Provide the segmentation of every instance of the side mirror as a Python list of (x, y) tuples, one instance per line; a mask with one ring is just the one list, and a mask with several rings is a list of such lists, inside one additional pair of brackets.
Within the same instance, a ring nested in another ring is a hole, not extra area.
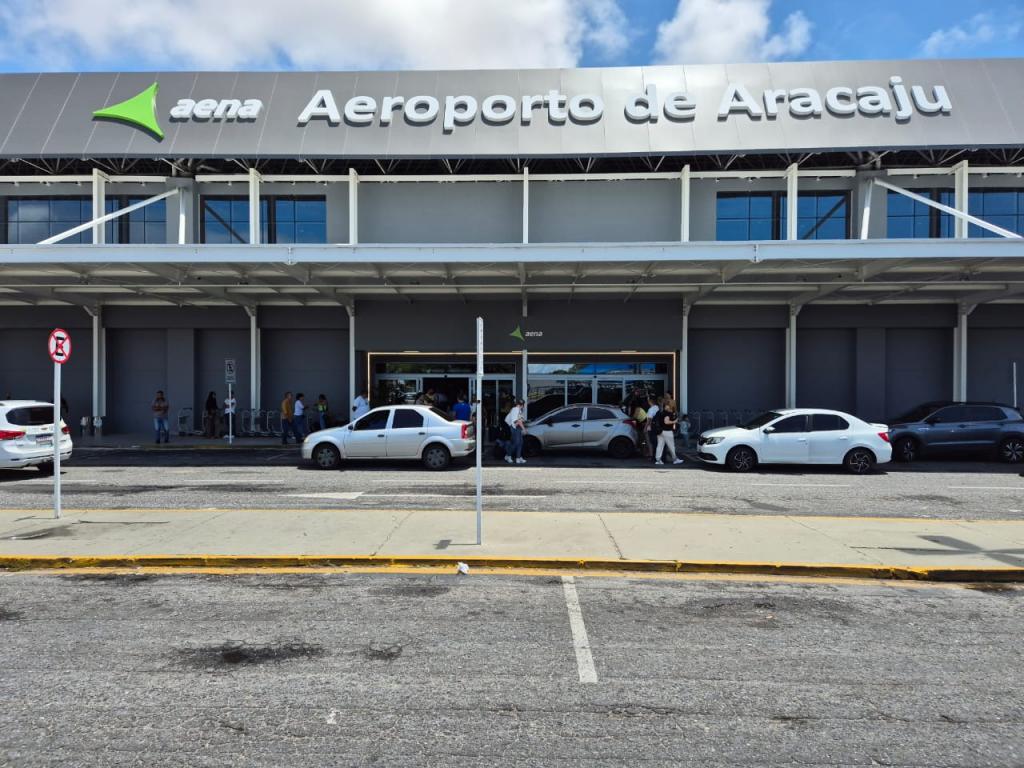
[(775, 428), (771, 426), (767, 426), (762, 429), (763, 433), (767, 434), (771, 434), (775, 432)]
[(347, 427), (348, 430), (351, 431), (354, 429), (354, 425), (353, 424), (349, 424)]

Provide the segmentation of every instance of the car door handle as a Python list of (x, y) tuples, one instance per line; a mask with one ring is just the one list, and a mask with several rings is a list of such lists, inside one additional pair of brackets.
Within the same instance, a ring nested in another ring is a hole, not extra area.
[(612, 423), (604, 423), (602, 426), (607, 428), (612, 427), (615, 425)]
[(424, 436), (426, 433), (422, 431), (421, 431), (417, 433), (420, 436)]
[(385, 434), (378, 434), (377, 437), (380, 438), (384, 438), (385, 436)]
[(801, 442), (807, 442), (807, 438), (798, 438), (798, 441)]
[(582, 425), (578, 424), (573, 424), (572, 427), (574, 428), (578, 428)]

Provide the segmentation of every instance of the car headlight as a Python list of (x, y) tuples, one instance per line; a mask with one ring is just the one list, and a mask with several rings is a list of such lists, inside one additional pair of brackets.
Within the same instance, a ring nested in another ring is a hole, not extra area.
[(721, 436), (712, 436), (714, 437), (705, 438), (705, 445), (713, 445), (721, 443), (725, 438)]

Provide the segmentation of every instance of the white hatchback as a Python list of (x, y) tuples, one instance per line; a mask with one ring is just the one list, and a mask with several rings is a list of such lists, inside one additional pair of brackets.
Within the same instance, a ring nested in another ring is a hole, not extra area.
[(302, 457), (322, 469), (337, 469), (343, 460), (356, 459), (419, 459), (427, 469), (440, 470), (448, 467), (452, 459), (471, 455), (476, 449), (475, 431), (471, 423), (454, 419), (442, 411), (426, 406), (403, 405), (376, 408), (349, 425), (315, 432), (306, 437), (302, 446)]
[(742, 472), (751, 470), (759, 464), (809, 464), (842, 465), (855, 474), (869, 473), (877, 464), (890, 462), (892, 453), (887, 425), (867, 423), (849, 414), (837, 411), (806, 409), (781, 409), (763, 413), (743, 425), (714, 429), (703, 432), (698, 439), (698, 457), (705, 462), (725, 465), (732, 470)]
[[(36, 466), (45, 473), (52, 475), (54, 450), (53, 405), (39, 401), (22, 401), (9, 400), (0, 402), (0, 468), (17, 468)], [(60, 456), (62, 461), (70, 458), (72, 451), (72, 441), (69, 428), (60, 420)]]

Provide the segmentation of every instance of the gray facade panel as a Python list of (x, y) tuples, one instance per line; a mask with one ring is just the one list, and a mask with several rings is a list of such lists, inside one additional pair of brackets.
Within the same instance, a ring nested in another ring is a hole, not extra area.
[(204, 329), (196, 332), (195, 350), (193, 410), (196, 428), (200, 428), (202, 424), (202, 413), (208, 393), (212, 391), (216, 392), (218, 403), (222, 404), (227, 394), (227, 386), (225, 382), (225, 358), (235, 359), (237, 381), (232, 389), (240, 410), (254, 407), (250, 400), (250, 348), (248, 332), (240, 330)]
[[(50, 402), (53, 396), (53, 365), (47, 353), (47, 339), (52, 327), (22, 328), (3, 327), (0, 323), (0, 360), (6, 361), (0, 369), (0, 399), (34, 399)], [(72, 336), (72, 357), (62, 368), (62, 393), (70, 408), (68, 423), (77, 435), (80, 417), (91, 414), (92, 341), (90, 332), (66, 328)]]
[(522, 241), (522, 185), (518, 183), (470, 183), (452, 184), (411, 183), (407, 184), (361, 184), (359, 188), (359, 236), (361, 242), (386, 243), (518, 243)]
[(111, 329), (107, 331), (107, 405), (104, 431), (111, 433), (134, 433), (153, 434), (153, 420), (151, 405), (157, 390), (164, 390), (170, 405), (170, 425), (173, 432), (176, 425), (175, 417), (183, 402), (190, 406), (194, 388), (190, 386), (184, 391), (170, 390), (167, 379), (167, 333), (165, 329), (150, 328), (146, 329)]
[(797, 329), (797, 406), (835, 409), (855, 413), (857, 408), (856, 387), (856, 332), (850, 329)]
[(262, 404), (265, 409), (277, 410), (285, 392), (304, 393), (307, 408), (313, 408), (319, 394), (326, 395), (334, 413), (340, 415), (347, 412), (348, 364), (348, 342), (346, 332), (335, 330), (291, 330), (273, 329), (262, 332)]
[(952, 396), (953, 369), (952, 365), (953, 337), (951, 330), (928, 328), (891, 328), (886, 331), (885, 352), (886, 418), (898, 416), (918, 404), (926, 401), (948, 399)]
[(678, 241), (680, 230), (680, 184), (674, 181), (592, 181), (588, 182), (530, 182), (530, 241), (534, 243), (553, 242), (633, 242)]
[(975, 328), (968, 331), (968, 368), (967, 397), (972, 400), (989, 400), (1012, 405), (1014, 399), (1013, 378), (1013, 362), (1017, 368), (1017, 403), (1024, 403), (1024, 328)]
[(689, 407), (691, 412), (756, 411), (781, 407), (784, 403), (785, 391), (785, 334), (779, 329), (722, 330), (691, 330), (689, 362)]

